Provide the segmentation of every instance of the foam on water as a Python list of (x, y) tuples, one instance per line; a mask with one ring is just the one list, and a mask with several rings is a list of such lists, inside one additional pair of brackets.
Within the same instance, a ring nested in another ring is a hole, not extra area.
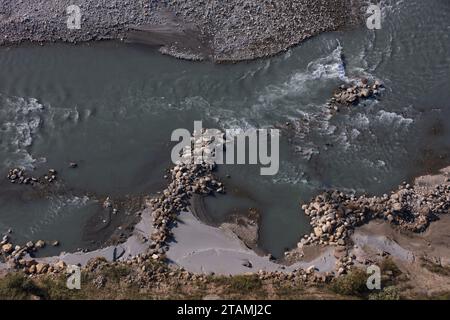
[(384, 110), (380, 110), (376, 115), (376, 119), (381, 123), (383, 123), (387, 125), (388, 126), (392, 126), (395, 128), (404, 128), (408, 126), (414, 122), (415, 121), (411, 118), (405, 117), (401, 115), (394, 112), (388, 112)]
[(35, 99), (14, 98), (10, 98), (0, 95), (0, 131), (1, 135), (0, 144), (0, 155), (3, 155), (3, 165), (7, 167), (16, 166), (20, 166), (24, 168), (32, 169), (35, 163), (45, 161), (45, 159), (34, 159), (29, 152), (29, 150), (33, 143), (33, 139), (41, 127), (43, 119), (44, 106)]
[(307, 91), (314, 90), (318, 82), (329, 79), (340, 79), (346, 82), (349, 80), (346, 75), (344, 62), (342, 56), (342, 47), (339, 43), (338, 46), (328, 55), (317, 59), (309, 63), (306, 70), (297, 70), (294, 74), (289, 77), (288, 81), (281, 84), (277, 84), (269, 85), (264, 92), (258, 98), (258, 110), (276, 109), (275, 103), (285, 98), (291, 98), (300, 97)]
[[(216, 103), (211, 103), (202, 97), (191, 97), (186, 99), (185, 104), (197, 109), (219, 125), (223, 129), (240, 128), (246, 130), (253, 128), (260, 128), (273, 126), (274, 115), (280, 121), (287, 121), (290, 117), (299, 118), (299, 113), (303, 112), (301, 104), (297, 101), (307, 92), (316, 91), (321, 88), (321, 81), (326, 80), (340, 79), (343, 81), (349, 81), (345, 73), (344, 62), (342, 58), (342, 46), (339, 44), (333, 48), (329, 54), (318, 58), (309, 63), (306, 69), (299, 70), (295, 70), (292, 74), (287, 76), (287, 80), (280, 83), (271, 84), (265, 87), (260, 93), (256, 95), (256, 102), (252, 105), (244, 105), (240, 108), (232, 107), (228, 108), (226, 104)], [(270, 61), (255, 70), (251, 70), (251, 76), (260, 71), (269, 68)], [(315, 105), (311, 108), (320, 113), (324, 106), (317, 106)], [(284, 60), (291, 58), (291, 53), (285, 53)], [(250, 76), (247, 71), (243, 78)]]
[(16, 167), (16, 166), (31, 170), (40, 163), (45, 163), (47, 159), (43, 158), (34, 159), (31, 150), (36, 138), (45, 130), (50, 134), (56, 131), (66, 124), (75, 125), (91, 116), (90, 110), (83, 110), (81, 113), (76, 106), (69, 108), (53, 108), (49, 105), (43, 105), (36, 98), (8, 97), (0, 94), (0, 164), (7, 168)]
[(307, 76), (309, 76), (313, 79), (327, 79), (338, 78), (343, 81), (348, 82), (349, 80), (346, 74), (345, 65), (343, 59), (343, 55), (342, 51), (343, 49), (341, 45), (338, 40), (338, 45), (334, 51), (329, 55), (312, 62), (308, 66), (308, 71)]

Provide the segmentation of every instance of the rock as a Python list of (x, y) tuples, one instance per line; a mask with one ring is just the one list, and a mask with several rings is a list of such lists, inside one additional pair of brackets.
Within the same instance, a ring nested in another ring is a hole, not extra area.
[(74, 162), (70, 162), (69, 165), (70, 168), (77, 168), (78, 166), (78, 164)]
[(107, 197), (103, 203), (103, 208), (107, 209), (108, 208), (112, 207), (112, 204), (110, 200), (110, 197)]
[(32, 274), (36, 273), (36, 265), (32, 264), (34, 265), (31, 265), (28, 269), (28, 273)]
[(318, 237), (322, 236), (323, 233), (322, 228), (318, 227), (315, 227), (314, 230), (314, 234), (317, 238)]
[(7, 253), (11, 253), (13, 250), (13, 245), (9, 243), (2, 245), (2, 252)]
[(306, 269), (306, 273), (309, 274), (314, 273), (312, 272), (316, 271), (316, 267), (313, 265), (311, 266)]
[(61, 260), (59, 261), (54, 265), (57, 270), (61, 270), (60, 271), (65, 269), (66, 267), (66, 263), (63, 261)]
[(56, 247), (59, 246), (60, 242), (59, 244), (59, 241), (56, 240), (52, 242), (52, 246)]
[(373, 91), (369, 89), (368, 80), (364, 78), (361, 83), (357, 83), (349, 87), (342, 85), (334, 92), (333, 97), (327, 103), (330, 110), (339, 110), (339, 105), (344, 105), (349, 106), (358, 104), (361, 101), (372, 97), (378, 94), (377, 86), (373, 85)]
[(39, 249), (44, 248), (46, 244), (45, 243), (43, 240), (39, 240), (35, 243), (35, 247)]
[(360, 95), (361, 97), (368, 98), (370, 94), (369, 90), (367, 89), (363, 89), (362, 91), (361, 89)]
[(45, 273), (47, 271), (48, 265), (44, 263), (38, 263), (36, 266), (36, 273), (41, 274), (41, 273)]

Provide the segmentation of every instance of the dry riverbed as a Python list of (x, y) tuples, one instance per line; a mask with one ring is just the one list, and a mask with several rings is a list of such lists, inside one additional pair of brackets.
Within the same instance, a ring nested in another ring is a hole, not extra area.
[(39, 43), (60, 41), (72, 43), (103, 40), (125, 40), (159, 46), (162, 53), (189, 60), (238, 61), (271, 56), (322, 32), (338, 30), (357, 24), (365, 17), (359, 0), (337, 0), (331, 2), (327, 0), (233, 1), (224, 1), (218, 0), (208, 1), (188, 0), (184, 1), (104, 0), (81, 0), (76, 2), (81, 11), (81, 29), (68, 29), (66, 8), (74, 3), (68, 0), (56, 0), (52, 1), (40, 0), (3, 0), (0, 5), (0, 45), (17, 44), (30, 41)]

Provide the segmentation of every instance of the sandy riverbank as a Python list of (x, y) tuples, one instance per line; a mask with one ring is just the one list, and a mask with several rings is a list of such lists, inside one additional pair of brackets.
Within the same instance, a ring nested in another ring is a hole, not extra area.
[(237, 61), (271, 56), (322, 32), (339, 30), (355, 24), (362, 20), (364, 13), (359, 0), (340, 0), (334, 1), (320, 0), (240, 1), (236, 0), (224, 2), (219, 0), (207, 1), (189, 0), (185, 1), (101, 0), (81, 0), (76, 3), (81, 8), (81, 30), (68, 30), (66, 8), (73, 3), (68, 0), (56, 0), (52, 1), (40, 0), (4, 0), (0, 5), (0, 45), (17, 44), (26, 41), (42, 43), (60, 41), (72, 43), (90, 41), (118, 39), (161, 46), (161, 52), (181, 58), (196, 60), (210, 59), (217, 62), (224, 61)]
[[(314, 270), (315, 275), (328, 275), (336, 270), (335, 264), (343, 255), (342, 246), (326, 245), (304, 245), (292, 251), (297, 254), (280, 263), (270, 260), (268, 256), (260, 256), (250, 249), (234, 234), (228, 229), (212, 227), (204, 224), (198, 220), (189, 212), (180, 212), (173, 229), (171, 240), (167, 241), (168, 250), (165, 254), (166, 262), (175, 270), (184, 269), (192, 275), (199, 274), (235, 275), (252, 273), (261, 275), (264, 279), (273, 276), (276, 282), (283, 275), (303, 278), (304, 270)], [(387, 259), (394, 262), (401, 272), (401, 284), (411, 295), (424, 296), (436, 295), (450, 290), (450, 279), (447, 274), (450, 269), (450, 257), (448, 229), (450, 224), (450, 215), (440, 215), (439, 220), (431, 223), (427, 230), (421, 233), (405, 230), (380, 219), (374, 220), (355, 228), (345, 249), (347, 257), (352, 257), (353, 265), (363, 270), (370, 265), (383, 265)], [(86, 253), (64, 253), (59, 256), (38, 259), (39, 262), (52, 264), (62, 260), (67, 264), (80, 264), (84, 266), (93, 258), (102, 257), (111, 262), (128, 264), (133, 261), (139, 261), (139, 256), (148, 252), (150, 244), (146, 239), (154, 230), (151, 210), (147, 208), (142, 213), (142, 218), (131, 235), (125, 243)], [(438, 184), (447, 183), (450, 175), (450, 167), (442, 170), (439, 174), (416, 178), (415, 186), (423, 188), (424, 192), (433, 188)], [(0, 265), (0, 272), (6, 272), (5, 265)], [(389, 277), (393, 275), (382, 275)]]
[[(236, 235), (225, 229), (212, 227), (204, 224), (198, 220), (189, 212), (183, 212), (177, 221), (177, 227), (173, 229), (174, 239), (168, 243), (169, 249), (166, 255), (169, 263), (175, 265), (193, 273), (208, 274), (212, 273), (224, 275), (242, 274), (261, 270), (269, 272), (291, 272), (300, 268), (305, 269), (314, 265), (316, 269), (324, 272), (333, 271), (335, 260), (332, 249), (319, 250), (306, 261), (302, 261), (288, 266), (271, 261), (268, 256), (261, 256), (246, 247)], [(123, 243), (89, 252), (62, 253), (57, 256), (36, 259), (36, 261), (53, 265), (59, 261), (63, 261), (68, 265), (78, 265), (85, 266), (91, 259), (101, 257), (111, 262), (118, 261), (126, 261), (148, 251), (149, 244), (146, 240), (153, 231), (151, 213), (151, 209), (145, 209), (142, 213), (142, 219), (135, 227), (131, 236)], [(4, 270), (7, 266), (5, 263), (0, 265)], [(29, 255), (24, 259), (32, 259)]]

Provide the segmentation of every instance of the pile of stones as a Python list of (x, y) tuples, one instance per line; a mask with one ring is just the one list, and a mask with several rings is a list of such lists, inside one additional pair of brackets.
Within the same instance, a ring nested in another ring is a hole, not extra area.
[(64, 261), (59, 261), (55, 263), (36, 262), (36, 260), (32, 260), (20, 259), (16, 267), (21, 270), (26, 274), (32, 275), (47, 274), (54, 274), (61, 273), (65, 272), (67, 266)]
[(28, 176), (26, 170), (21, 168), (14, 168), (10, 169), (7, 175), (7, 179), (12, 183), (22, 184), (27, 185), (34, 185), (54, 182), (57, 178), (57, 171), (53, 169), (48, 169), (48, 173), (39, 178), (37, 177)]
[(330, 110), (339, 111), (340, 106), (347, 106), (356, 105), (364, 100), (376, 98), (380, 93), (383, 86), (380, 82), (376, 80), (373, 84), (369, 84), (369, 81), (366, 79), (361, 79), (361, 80), (352, 85), (342, 85), (334, 92), (333, 96), (327, 104)]
[(370, 197), (363, 195), (358, 197), (337, 191), (327, 191), (316, 197), (308, 204), (301, 206), (306, 215), (310, 217), (310, 222), (313, 232), (306, 236), (299, 243), (297, 247), (301, 248), (306, 245), (331, 245), (335, 247), (334, 255), (336, 259), (336, 275), (338, 276), (346, 273), (357, 263), (355, 255), (350, 254), (352, 245), (350, 237), (355, 228), (375, 219), (382, 219), (400, 229), (418, 233), (425, 231), (431, 222), (438, 219), (439, 215), (448, 213), (450, 208), (450, 184), (440, 184), (433, 188), (425, 190), (404, 183), (389, 195), (385, 194), (380, 197)]
[(44, 181), (50, 183), (56, 180), (57, 178), (57, 174), (56, 170), (50, 168), (47, 174), (43, 176)]
[(309, 235), (305, 235), (301, 242), (303, 244), (346, 245), (354, 228), (375, 219), (383, 219), (404, 230), (415, 232), (422, 232), (427, 228), (430, 222), (436, 220), (438, 215), (447, 213), (450, 207), (450, 184), (440, 184), (431, 191), (423, 192), (405, 183), (389, 195), (386, 194), (380, 197), (355, 196), (336, 191), (328, 191), (318, 196), (310, 203), (302, 206), (305, 214), (311, 218), (310, 223), (314, 231)]
[[(20, 269), (27, 273), (31, 274), (36, 273), (46, 273), (49, 269), (51, 273), (55, 270), (58, 270), (62, 269), (58, 267), (54, 268), (49, 268), (49, 264), (42, 270), (40, 263), (39, 263), (32, 259), (29, 259), (29, 256), (33, 254), (40, 249), (44, 248), (46, 246), (46, 242), (42, 240), (39, 240), (35, 242), (29, 241), (23, 246), (18, 245), (14, 245), (10, 240), (8, 235), (4, 235), (0, 244), (0, 255), (4, 257), (7, 263), (11, 266), (17, 269)], [(51, 243), (54, 246), (58, 246), (60, 242), (55, 241)]]
[(8, 173), (7, 178), (11, 183), (26, 184), (33, 184), (38, 182), (38, 179), (33, 177), (27, 177), (25, 170), (20, 168), (12, 168), (14, 169), (10, 169)]
[[(165, 190), (158, 196), (150, 200), (150, 205), (153, 211), (152, 214), (154, 231), (151, 236), (152, 242), (150, 248), (159, 251), (153, 254), (153, 259), (158, 259), (158, 254), (163, 255), (166, 250), (165, 247), (166, 242), (172, 235), (170, 230), (178, 215), (187, 209), (190, 204), (190, 199), (193, 194), (205, 195), (211, 195), (217, 193), (225, 193), (225, 188), (223, 184), (214, 177), (213, 172), (216, 168), (215, 164), (208, 161), (194, 161), (194, 157), (189, 152), (189, 150), (183, 150), (181, 157), (183, 161), (178, 162), (178, 164), (169, 170), (171, 181)], [(203, 137), (193, 141), (193, 145), (200, 147), (200, 151), (204, 150), (208, 152), (213, 139), (205, 139)], [(189, 158), (185, 157), (189, 154)]]
[(8, 235), (5, 235), (0, 243), (2, 253), (9, 258), (16, 260), (18, 260), (25, 256), (26, 254), (30, 254), (35, 252), (40, 249), (44, 248), (46, 244), (43, 240), (39, 240), (34, 243), (31, 241), (27, 242), (25, 246), (13, 245), (9, 240)]

